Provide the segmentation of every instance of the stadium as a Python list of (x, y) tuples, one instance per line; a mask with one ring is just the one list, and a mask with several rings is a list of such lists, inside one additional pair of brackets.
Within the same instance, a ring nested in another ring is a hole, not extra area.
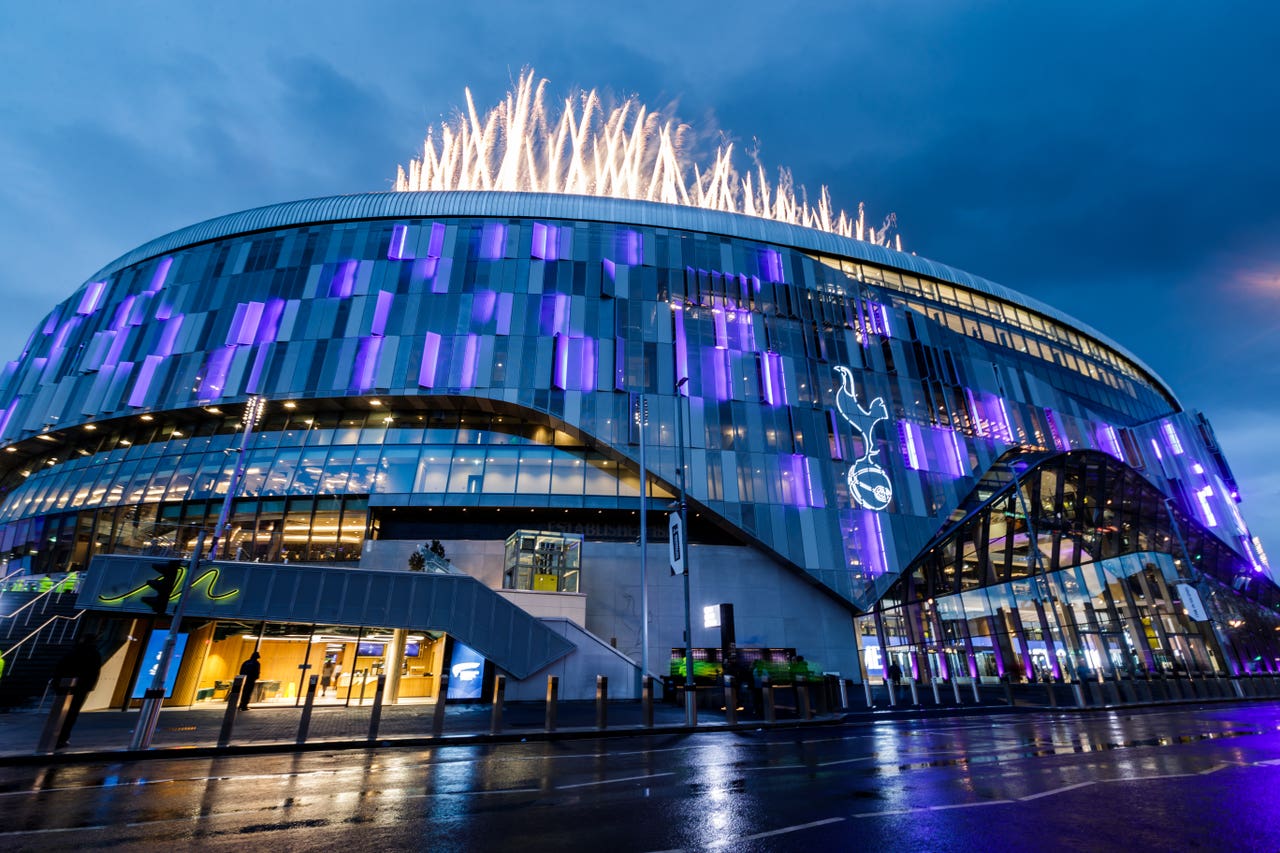
[[(328, 670), (325, 702), (363, 701), (371, 675), (388, 674), (392, 701), (436, 700), (446, 670), (451, 698), (477, 698), (492, 672), (509, 676), (508, 698), (540, 698), (548, 673), (561, 676), (565, 697), (590, 696), (597, 674), (609, 674), (615, 695), (634, 695), (636, 675), (684, 672), (687, 578), (695, 674), (706, 682), (736, 657), (769, 670), (879, 681), (893, 662), (919, 683), (1136, 679), (1152, 674), (1233, 675), (1280, 672), (1280, 592), (1240, 511), (1237, 485), (1205, 415), (1189, 409), (1138, 355), (1050, 306), (974, 275), (841, 230), (686, 204), (565, 193), (425, 189), (303, 200), (230, 214), (159, 237), (107, 265), (49, 313), (0, 376), (0, 544), (9, 591), (74, 582), (77, 599), (65, 618), (94, 626), (108, 664), (90, 707), (126, 706), (139, 691), (162, 629), (139, 596), (157, 558), (188, 557), (201, 530), (221, 534), (191, 591), (169, 701), (183, 705), (222, 699), (239, 662), (256, 648), (264, 658), (257, 702), (295, 704), (307, 674)], [(682, 485), (687, 496), (688, 575), (673, 575), (667, 537)]]

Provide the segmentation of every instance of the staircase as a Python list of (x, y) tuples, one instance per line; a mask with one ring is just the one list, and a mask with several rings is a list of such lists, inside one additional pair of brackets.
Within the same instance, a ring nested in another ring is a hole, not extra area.
[(57, 583), (43, 588), (38, 584), (10, 583), (0, 586), (0, 654), (4, 659), (4, 668), (0, 680), (0, 709), (8, 709), (40, 700), (57, 663), (73, 646), (81, 623), (80, 618), (83, 612), (76, 607), (77, 593), (74, 583)]

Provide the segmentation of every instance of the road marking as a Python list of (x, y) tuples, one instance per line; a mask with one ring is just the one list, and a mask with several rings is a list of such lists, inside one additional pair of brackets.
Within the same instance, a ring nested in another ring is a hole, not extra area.
[(538, 787), (529, 787), (525, 788), (505, 789), (492, 789), (468, 791), (450, 791), (428, 792), (404, 795), (405, 799), (460, 796), (495, 795), (526, 793), (539, 793), (542, 789)]
[(1093, 780), (1083, 782), (1044, 791), (1018, 798), (1019, 801), (1029, 801), (1056, 794), (1089, 786), (1095, 783)]
[(718, 847), (734, 843), (772, 837), (844, 821), (843, 816), (830, 818), (753, 834), (717, 840), (707, 846)]
[(567, 790), (601, 785), (646, 780), (676, 775), (672, 772), (664, 772), (662, 773), (650, 774), (646, 775), (620, 778), (557, 786), (553, 790)]

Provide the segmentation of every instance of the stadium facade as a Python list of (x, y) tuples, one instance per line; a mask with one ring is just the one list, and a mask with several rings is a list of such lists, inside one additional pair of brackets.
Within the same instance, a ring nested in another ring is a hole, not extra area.
[[(661, 676), (685, 638), (680, 580), (667, 571), (666, 516), (686, 460), (694, 643), (709, 672), (728, 650), (713, 618), (732, 603), (734, 646), (750, 660), (794, 664), (856, 680), (881, 677), (891, 659), (919, 680), (1061, 680), (1182, 671), (1232, 675), (1280, 668), (1280, 593), (1240, 512), (1238, 489), (1209, 424), (1133, 353), (1052, 307), (954, 268), (869, 243), (754, 217), (628, 200), (520, 193), (404, 192), (314, 199), (231, 214), (159, 238), (110, 263), (45, 318), (0, 378), (0, 549), (13, 573), (82, 573), (80, 603), (102, 628), (113, 674), (99, 704), (125, 701), (146, 659), (140, 589), (150, 554), (183, 555), (226, 512), (217, 573), (198, 578), (174, 702), (214, 700), (251, 647), (264, 651), (266, 700), (295, 701), (301, 677), (325, 668), (348, 699), (373, 672), (399, 672), (399, 696), (434, 696), (444, 667), (491, 665), (515, 678), (507, 696), (540, 696), (546, 672), (564, 673), (567, 695), (585, 694), (597, 671), (611, 671), (623, 693), (642, 658), (640, 524), (642, 443), (649, 490), (649, 668)], [(251, 399), (265, 404), (247, 433), (242, 414)], [(422, 552), (437, 539), (447, 559)]]

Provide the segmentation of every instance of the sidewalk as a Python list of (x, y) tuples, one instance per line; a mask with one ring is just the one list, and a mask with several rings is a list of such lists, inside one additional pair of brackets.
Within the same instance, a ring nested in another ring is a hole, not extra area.
[[(0, 714), (0, 765), (147, 758), (362, 747), (368, 746), (371, 706), (317, 707), (313, 710), (306, 746), (295, 744), (302, 708), (258, 706), (238, 713), (229, 748), (219, 751), (216, 746), (227, 706), (220, 704), (215, 707), (162, 709), (150, 751), (130, 754), (128, 748), (140, 712), (112, 710), (81, 713), (67, 748), (49, 756), (34, 754), (48, 713), (22, 712)], [(596, 729), (596, 703), (563, 701), (558, 704), (556, 732), (545, 732), (543, 703), (509, 703), (504, 710), (501, 733), (491, 733), (492, 705), (448, 705), (442, 738), (431, 737), (433, 704), (383, 706), (376, 742), (380, 745), (412, 745), (451, 744), (683, 732), (694, 730), (685, 725), (683, 707), (655, 702), (653, 729), (643, 728), (639, 701), (608, 702), (607, 730)], [(700, 709), (698, 729), (727, 729), (724, 712)], [(775, 726), (838, 724), (843, 718), (837, 714), (808, 721), (781, 719)], [(759, 718), (742, 718), (734, 728), (753, 729), (765, 725)]]

